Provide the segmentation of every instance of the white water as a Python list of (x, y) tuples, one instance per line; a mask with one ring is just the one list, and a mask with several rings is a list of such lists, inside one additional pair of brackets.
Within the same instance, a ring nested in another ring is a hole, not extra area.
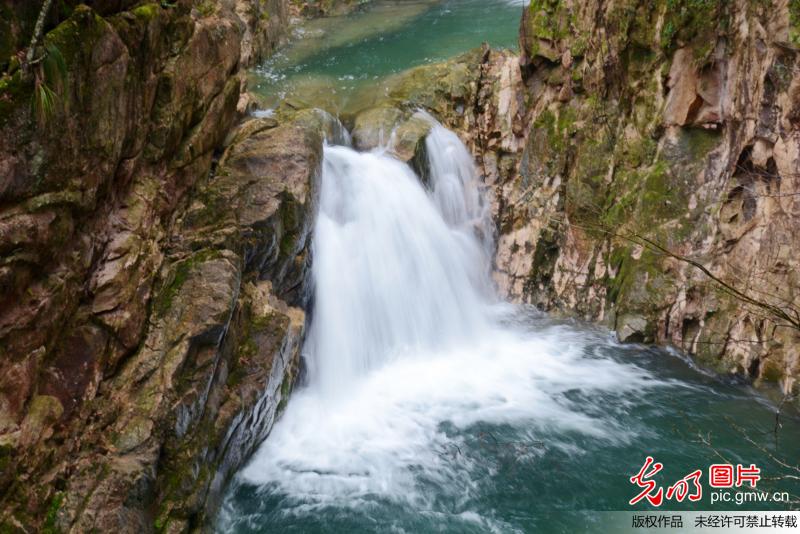
[(480, 336), (486, 327), (485, 308), (482, 296), (489, 286), (485, 249), (475, 237), (472, 227), (479, 208), (475, 205), (477, 183), (461, 183), (457, 188), (451, 183), (469, 179), (460, 170), (441, 165), (433, 173), (437, 202), (449, 207), (453, 215), (445, 220), (408, 166), (387, 156), (376, 153), (359, 154), (346, 147), (326, 147), (319, 212), (314, 234), (312, 273), (315, 285), (313, 317), (306, 343), (311, 386), (330, 394), (347, 391), (372, 370), (390, 361)]
[[(356, 506), (378, 497), (425, 507), (433, 497), (430, 485), (449, 495), (466, 497), (479, 482), (471, 461), (459, 454), (463, 431), (480, 422), (511, 424), (532, 435), (581, 433), (612, 442), (631, 437), (612, 417), (589, 416), (569, 394), (625, 393), (655, 383), (642, 369), (587, 355), (588, 334), (563, 327), (535, 333), (501, 323), (499, 316), (509, 308), (495, 304), (488, 275), (491, 249), (488, 220), (479, 179), (468, 152), (455, 135), (436, 125), (428, 140), (433, 191), (426, 191), (408, 166), (382, 153), (357, 153), (346, 147), (325, 147), (320, 207), (313, 244), (314, 311), (304, 351), (309, 370), (309, 385), (294, 394), (282, 419), (241, 476), (243, 480), (289, 497), (286, 510), (304, 511), (327, 505)], [(561, 446), (555, 437), (547, 446)]]

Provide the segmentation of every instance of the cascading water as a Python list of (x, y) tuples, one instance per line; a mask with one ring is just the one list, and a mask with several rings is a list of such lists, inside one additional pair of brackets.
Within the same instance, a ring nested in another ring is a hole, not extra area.
[[(799, 457), (800, 427), (783, 406), (781, 436), (775, 433), (775, 405), (748, 389), (701, 370), (673, 351), (616, 343), (608, 331), (498, 302), (491, 285), (492, 229), (481, 182), (465, 147), (454, 134), (434, 123), (426, 141), (430, 172), (425, 184), (384, 150), (362, 155), (344, 147), (326, 147), (319, 214), (313, 239), (314, 301), (304, 354), (309, 370), (307, 384), (296, 389), (282, 417), (256, 455), (229, 487), (216, 527), (219, 532), (241, 534), (275, 532), (328, 533), (393, 532), (619, 532), (619, 528), (602, 529), (596, 511), (625, 509), (637, 490), (629, 482), (649, 453), (664, 464), (663, 485), (725, 457), (757, 465), (772, 476)], [(351, 16), (316, 19), (305, 26), (306, 36), (275, 55), (250, 80), (265, 107), (277, 106), (285, 96), (332, 110), (359, 111), (367, 98), (384, 93), (386, 77), (411, 67), (449, 58), (487, 42), (497, 49), (517, 43), (521, 0), (374, 0)], [(724, 510), (728, 504), (711, 504), (705, 492), (702, 510)], [(764, 488), (798, 492), (788, 480)], [(609, 305), (607, 318), (620, 311)]]
[(379, 153), (360, 154), (346, 147), (325, 147), (320, 206), (313, 247), (314, 315), (305, 346), (311, 386), (329, 393), (348, 390), (368, 372), (387, 362), (479, 337), (486, 326), (484, 296), (488, 290), (485, 249), (475, 236), (471, 225), (482, 224), (481, 203), (472, 163), (462, 145), (461, 152), (451, 150), (452, 141), (435, 130), (430, 136), (449, 144), (444, 152), (447, 163), (432, 157), (433, 199), (427, 194), (408, 165)]
[(436, 511), (439, 498), (466, 500), (477, 485), (482, 465), (458, 453), (467, 437), (463, 432), (483, 423), (520, 425), (526, 434), (553, 427), (611, 441), (625, 440), (627, 435), (612, 419), (615, 407), (612, 394), (604, 408), (609, 418), (590, 416), (565, 394), (590, 391), (623, 392), (655, 383), (641, 368), (585, 355), (588, 336), (555, 326), (535, 334), (502, 322), (503, 308), (494, 303), (489, 276), (489, 222), (481, 184), (466, 148), (453, 133), (435, 123), (427, 140), (431, 176), (427, 191), (409, 167), (381, 151), (361, 154), (342, 146), (325, 147), (320, 206), (313, 246), (314, 311), (304, 350), (309, 370), (308, 386), (296, 392), (280, 422), (240, 477), (244, 483), (258, 485), (268, 494), (281, 496), (281, 514), (302, 514), (327, 506), (355, 507), (386, 500)]

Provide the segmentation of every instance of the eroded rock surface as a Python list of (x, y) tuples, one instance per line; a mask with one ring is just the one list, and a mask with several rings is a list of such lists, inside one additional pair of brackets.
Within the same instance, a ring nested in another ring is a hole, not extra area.
[(51, 116), (40, 116), (30, 104), (32, 85), (12, 66), (0, 85), (0, 519), (4, 531), (182, 532), (199, 528), (214, 510), (225, 482), (268, 432), (297, 375), (304, 316), (301, 307), (308, 232), (312, 222), (323, 136), (333, 133), (335, 122), (324, 114), (305, 110), (290, 121), (248, 121), (232, 134), (243, 84), (241, 69), (270, 51), (282, 37), (289, 10), (283, 0), (180, 1), (176, 2), (89, 2), (89, 6), (66, 1), (49, 19), (44, 42), (58, 46), (68, 69)]
[(545, 308), (606, 323), (624, 340), (670, 343), (698, 356), (705, 363), (759, 382), (778, 382), (786, 393), (796, 389), (800, 368), (800, 336), (797, 263), (798, 234), (798, 171), (800, 167), (798, 14), (793, 3), (738, 0), (734, 2), (531, 2), (520, 27), (527, 130), (517, 172), (495, 183), (499, 200), (497, 282), (510, 297)]
[[(217, 506), (225, 482), (268, 433), (297, 376), (304, 319), (301, 290), (306, 268), (308, 237), (314, 214), (323, 137), (334, 128), (334, 120), (322, 112), (306, 111), (287, 124), (244, 125), (237, 141), (225, 151), (215, 172), (196, 186), (186, 210), (176, 219), (155, 277), (142, 341), (111, 376), (87, 374), (84, 361), (60, 372), (67, 388), (78, 378), (94, 388), (90, 399), (65, 407), (59, 396), (38, 394), (31, 400), (19, 431), (6, 437), (8, 445), (20, 452), (8, 496), (20, 498), (32, 490), (23, 481), (48, 476), (56, 483), (54, 524), (65, 531), (160, 530), (179, 532), (199, 528)], [(82, 337), (69, 345), (89, 357), (97, 355), (99, 327), (92, 325), (77, 330)], [(62, 417), (67, 408), (81, 412), (66, 420)]]

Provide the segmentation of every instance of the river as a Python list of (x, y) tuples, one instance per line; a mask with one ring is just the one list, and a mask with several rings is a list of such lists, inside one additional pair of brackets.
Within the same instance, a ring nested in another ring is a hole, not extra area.
[[(490, 275), (492, 244), (483, 186), (465, 147), (454, 134), (436, 124), (427, 140), (431, 179), (425, 186), (408, 166), (379, 151), (361, 154), (345, 146), (326, 146), (319, 213), (313, 235), (313, 310), (304, 348), (306, 383), (296, 389), (283, 416), (255, 456), (231, 483), (216, 525), (218, 532), (254, 533), (259, 532), (603, 532), (602, 511), (646, 509), (645, 503), (627, 504), (640, 490), (629, 481), (650, 455), (665, 466), (656, 478), (663, 487), (712, 463), (756, 464), (764, 476), (759, 489), (799, 493), (791, 480), (766, 480), (785, 472), (780, 462), (796, 462), (800, 452), (798, 414), (788, 409), (776, 420), (776, 403), (748, 386), (703, 370), (677, 351), (617, 343), (607, 330), (503, 303), (495, 294)], [(354, 105), (362, 91), (377, 90), (383, 77), (413, 66), (450, 57), (485, 42), (514, 48), (521, 4), (496, 0), (377, 2), (355, 14), (312, 22), (297, 31), (296, 41), (252, 73), (252, 82), (265, 109), (287, 98), (313, 99), (327, 94), (326, 108), (334, 112)], [(663, 508), (671, 510), (736, 510), (731, 503), (711, 503), (707, 486), (700, 503), (670, 501)], [(786, 509), (787, 504), (750, 502), (742, 510)]]

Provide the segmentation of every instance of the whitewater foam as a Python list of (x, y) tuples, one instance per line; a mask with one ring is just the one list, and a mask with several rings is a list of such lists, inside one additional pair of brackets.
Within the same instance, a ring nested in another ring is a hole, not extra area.
[[(313, 245), (314, 310), (304, 350), (309, 372), (308, 385), (294, 394), (283, 417), (248, 466), (240, 474), (240, 480), (288, 497), (287, 508), (302, 514), (321, 506), (360, 506), (378, 497), (430, 509), (435, 494), (466, 500), (478, 484), (481, 467), (460, 451), (470, 430), (486, 424), (512, 426), (532, 444), (538, 435), (549, 435), (548, 447), (577, 448), (568, 436), (578, 434), (610, 442), (630, 440), (631, 430), (616, 423), (614, 409), (624, 410), (624, 395), (658, 383), (639, 367), (596, 357), (588, 347), (599, 342), (584, 332), (556, 325), (533, 333), (498, 319), (489, 275), (491, 232), (480, 180), (468, 152), (455, 135), (436, 124), (427, 141), (431, 172), (430, 190), (426, 190), (408, 166), (381, 152), (358, 153), (346, 147), (325, 147), (320, 204)], [(600, 394), (608, 405), (605, 417), (583, 407), (581, 399)], [(533, 447), (518, 455), (534, 460), (538, 451)]]

